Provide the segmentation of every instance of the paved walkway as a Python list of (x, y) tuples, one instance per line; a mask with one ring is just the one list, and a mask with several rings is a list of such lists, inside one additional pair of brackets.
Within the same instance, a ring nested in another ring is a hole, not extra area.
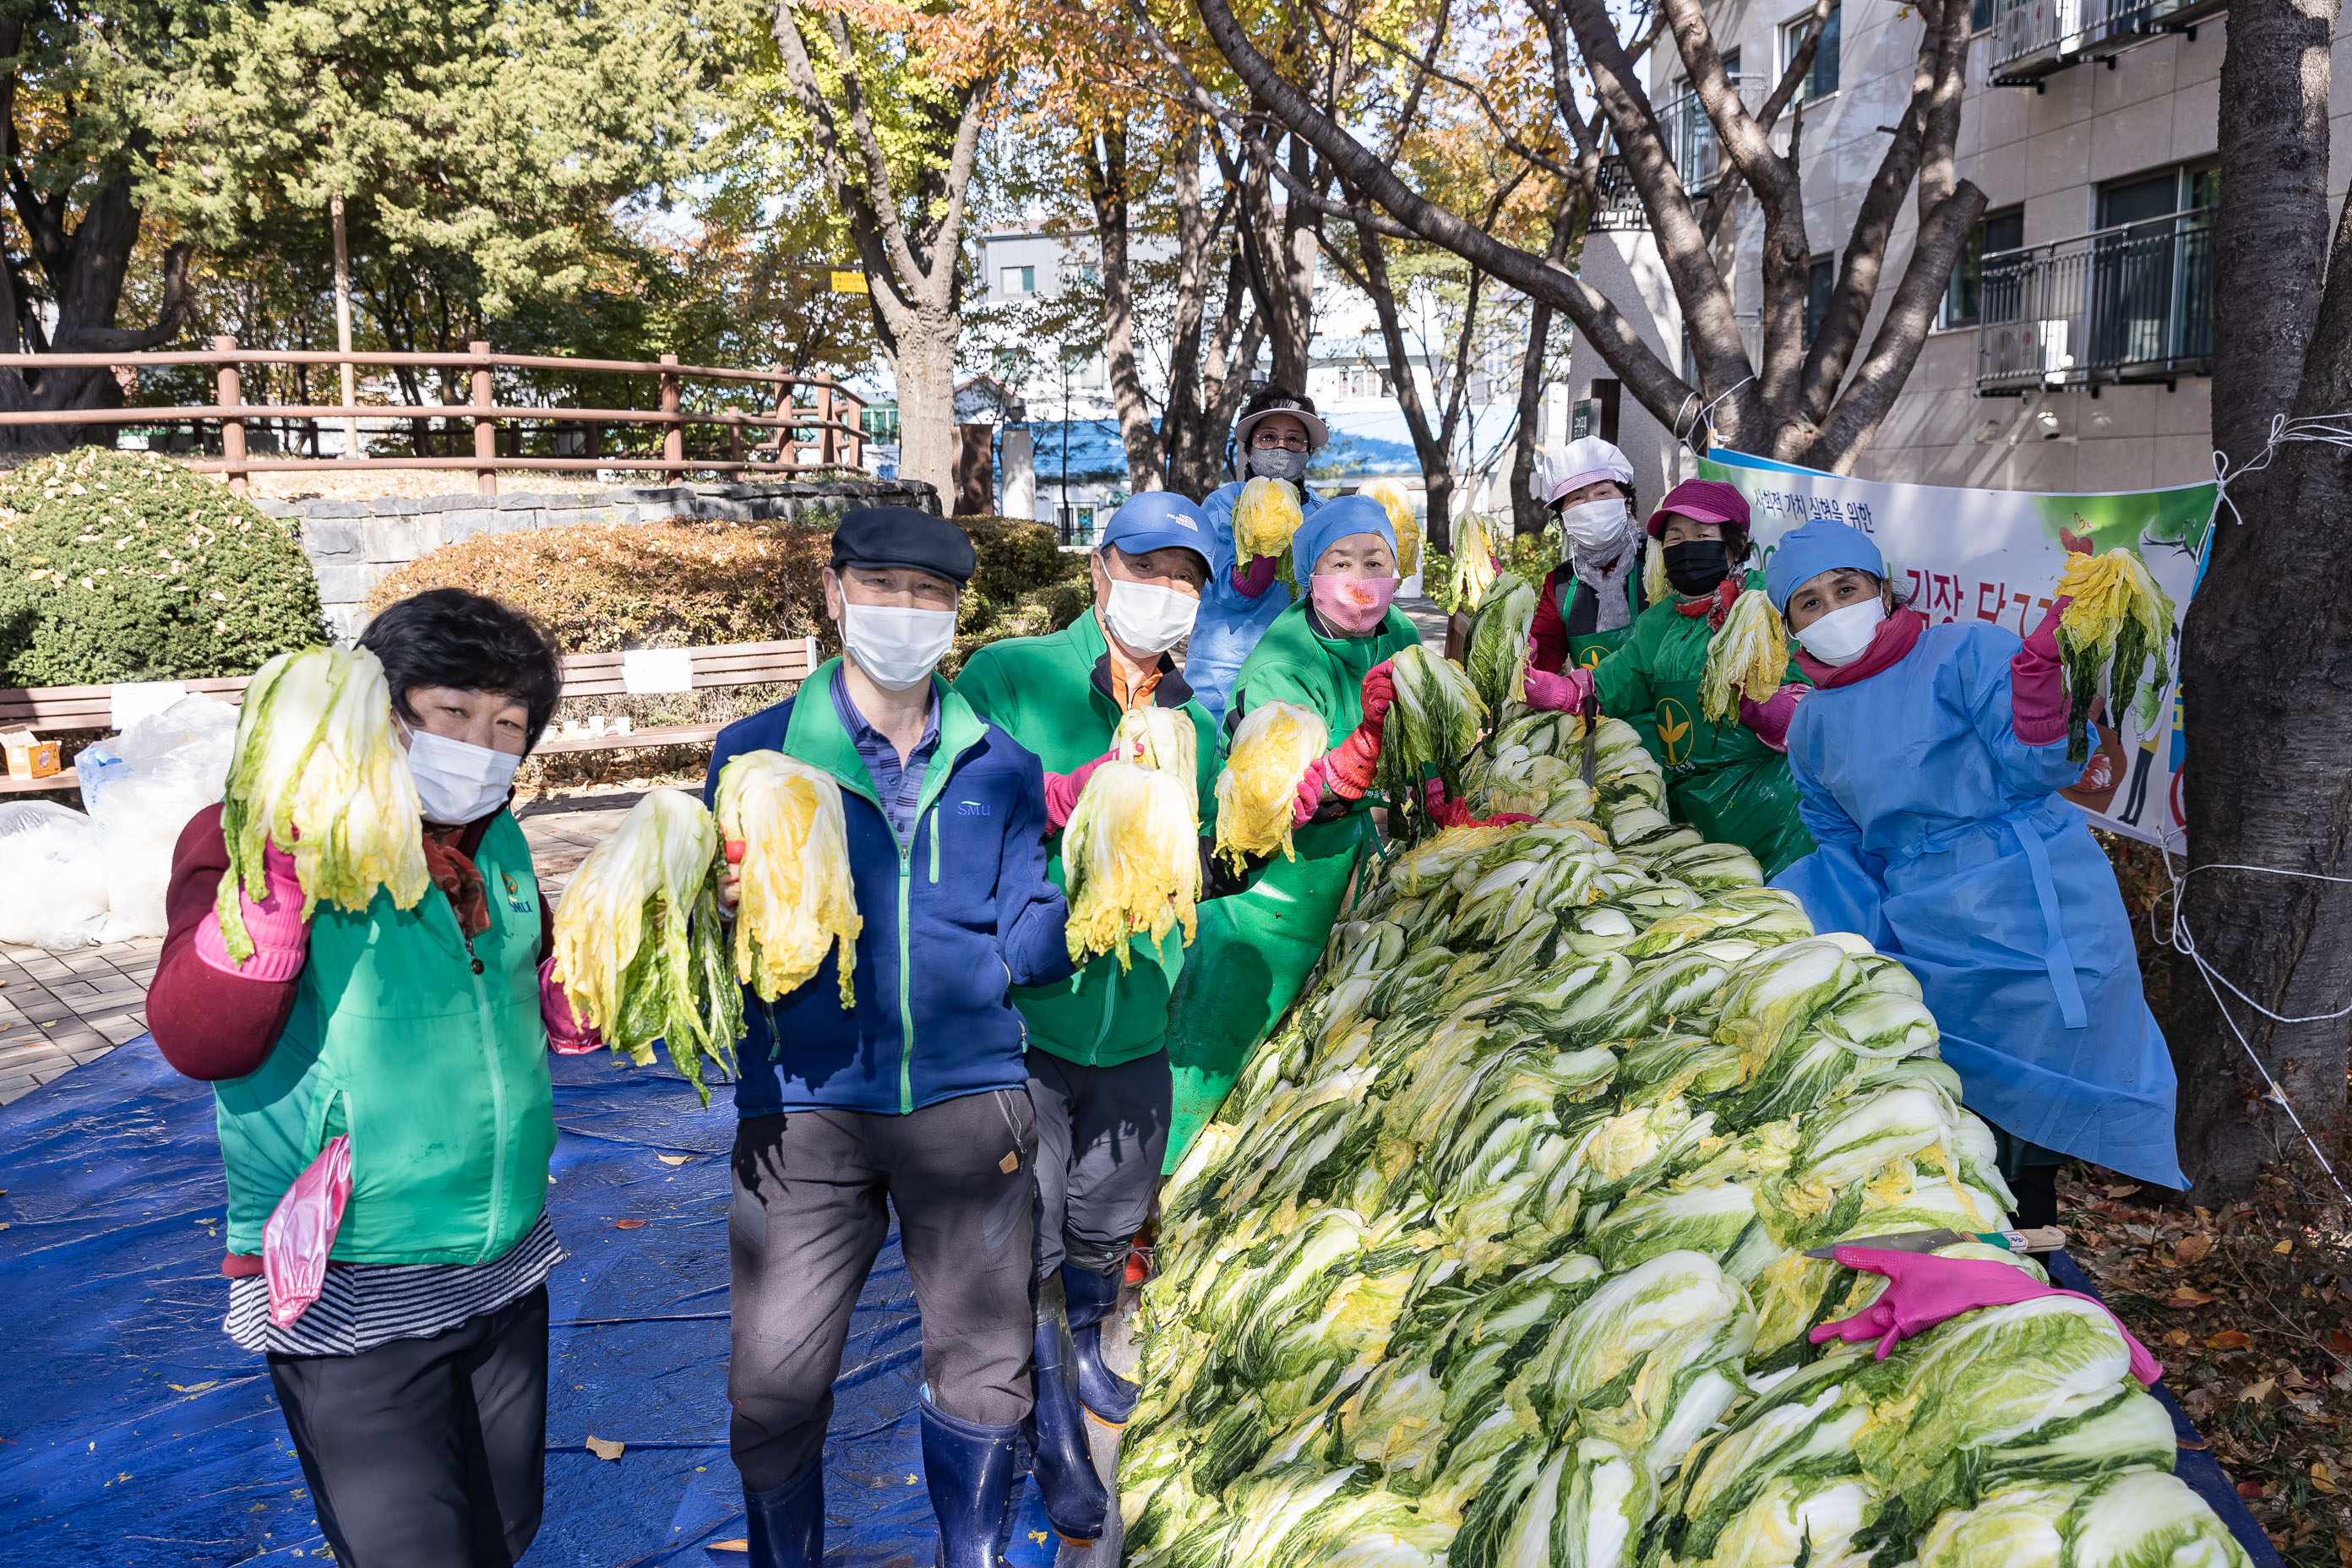
[[(0, 943), (0, 1105), (141, 1035), (146, 1029), (144, 1005), (162, 946), (161, 938), (145, 938), (60, 952)], [(542, 887), (551, 896), (559, 894), (589, 850), (613, 830), (643, 792), (614, 791), (570, 793), (528, 804), (518, 814), (530, 843)]]

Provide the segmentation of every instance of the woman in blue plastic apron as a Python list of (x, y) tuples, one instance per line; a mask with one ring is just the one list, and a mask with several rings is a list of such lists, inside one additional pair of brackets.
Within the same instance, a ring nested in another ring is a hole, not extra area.
[(1278, 562), (1273, 557), (1238, 558), (1233, 511), (1246, 481), (1255, 477), (1285, 480), (1297, 489), (1303, 515), (1311, 516), (1324, 502), (1306, 488), (1305, 472), (1313, 454), (1327, 443), (1329, 432), (1308, 397), (1272, 384), (1254, 394), (1234, 424), (1234, 445), (1237, 478), (1214, 490), (1200, 503), (1212, 537), (1210, 574), (1188, 647), (1183, 676), (1213, 721), (1222, 723), (1234, 676), (1257, 642), (1293, 601), (1277, 581)]
[(2174, 1149), (2175, 1078), (2167, 1046), (2143, 996), (2133, 938), (2112, 869), (2078, 810), (2056, 796), (2083, 769), (2067, 758), (2069, 734), (2088, 717), (2071, 713), (2054, 635), (2067, 600), (2060, 599), (2029, 639), (1981, 621), (1929, 626), (1920, 614), (1894, 606), (1881, 552), (1866, 535), (1838, 522), (1812, 521), (1785, 537), (1767, 564), (1768, 590), (1801, 647), (1796, 658), (1816, 689), (1798, 702), (1786, 739), (1803, 822), (1818, 847), (1773, 879), (1801, 898), (1817, 928), (1860, 933), (1912, 970), (1942, 1031), (1942, 1055), (1961, 1075), (1967, 1104), (1996, 1127), (2022, 1224), (2055, 1222), (2054, 1171), (2062, 1156), (2078, 1157), (2149, 1182), (2185, 1188)]

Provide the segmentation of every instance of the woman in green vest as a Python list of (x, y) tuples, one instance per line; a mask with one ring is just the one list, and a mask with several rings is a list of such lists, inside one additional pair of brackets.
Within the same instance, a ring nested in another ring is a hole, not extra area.
[(1238, 671), (1225, 721), (1229, 733), (1254, 707), (1278, 700), (1311, 709), (1322, 717), (1337, 746), (1310, 769), (1308, 789), (1319, 806), (1294, 836), (1295, 859), (1274, 858), (1250, 889), (1202, 910), (1201, 931), (1172, 1003), (1168, 1045), (1175, 1077), (1175, 1119), (1166, 1163), (1171, 1171), (1200, 1127), (1214, 1115), (1248, 1054), (1286, 1013), (1321, 954), (1360, 856), (1375, 837), (1366, 796), (1392, 689), (1386, 664), (1392, 653), (1421, 639), (1413, 622), (1391, 605), (1397, 585), (1395, 536), (1385, 509), (1372, 497), (1337, 498), (1307, 517), (1292, 541), (1293, 560), (1310, 592), (1275, 620)]
[[(382, 661), (422, 809), (431, 889), (406, 911), (382, 890), (362, 914), (320, 903), (306, 921), (291, 857), (268, 847), (266, 897), (239, 896), (255, 952), (241, 963), (228, 957), (213, 909), (228, 861), (218, 805), (199, 814), (181, 834), (168, 894), (169, 931), (150, 998), (150, 1027), (163, 1055), (184, 1075), (213, 1082), (226, 1178), (230, 1337), (265, 1358), (325, 1535), (337, 1561), (362, 1568), (510, 1564), (533, 1541), (541, 1514), (549, 1321), (547, 1278), (562, 1256), (543, 1208), (555, 1134), (546, 1051), (592, 1049), (551, 974), (551, 924), (522, 832), (506, 806), (517, 764), (547, 727), (562, 685), (557, 652), (529, 619), (488, 598), (445, 588), (404, 600), (376, 616), (360, 641)], [(273, 1300), (261, 1259), (263, 1227), (282, 1197), (339, 1133), (349, 1135), (351, 1191), (316, 1299)]]
[[(1139, 1391), (1103, 1364), (1099, 1338), (1117, 1300), (1133, 1239), (1148, 1219), (1168, 1139), (1171, 1085), (1166, 1041), (1171, 988), (1189, 961), (1184, 943), (1132, 939), (1127, 955), (1101, 954), (1066, 980), (1012, 991), (1027, 1026), (1027, 1077), (1037, 1125), (1035, 1267), (1035, 1403), (1029, 1433), (1048, 1521), (1066, 1541), (1091, 1542), (1102, 1532), (1110, 1500), (1088, 1451), (1081, 1408), (1109, 1426), (1126, 1423)], [(1132, 498), (1111, 517), (1090, 564), (1096, 605), (1059, 634), (992, 643), (971, 655), (954, 687), (979, 715), (1001, 727), (1043, 763), (1055, 884), (1066, 885), (1059, 837), (1094, 769), (1117, 755), (1114, 738), (1125, 713), (1150, 706), (1175, 714), (1192, 731), (1206, 898), (1220, 890), (1205, 840), (1213, 829), (1218, 746), (1214, 723), (1169, 653), (1192, 630), (1208, 574), (1212, 534), (1200, 509), (1183, 497), (1159, 490)]]
[[(1566, 668), (1591, 668), (1629, 639), (1634, 621), (1650, 606), (1643, 584), (1643, 553), (1632, 463), (1617, 447), (1597, 437), (1584, 437), (1542, 453), (1535, 479), (1536, 493), (1559, 520), (1564, 559), (1541, 584), (1528, 642), (1530, 668), (1555, 675)], [(1628, 719), (1654, 755), (1660, 752), (1654, 717), (1644, 712)]]
[(1763, 573), (1749, 569), (1749, 511), (1738, 489), (1723, 481), (1688, 480), (1672, 489), (1647, 524), (1650, 536), (1658, 542), (1671, 596), (1639, 615), (1624, 644), (1592, 667), (1552, 674), (1530, 669), (1526, 689), (1529, 706), (1575, 712), (1592, 696), (1602, 713), (1632, 721), (1646, 716), (1655, 726), (1654, 748), (1666, 776), (1669, 811), (1709, 840), (1741, 845), (1755, 856), (1768, 879), (1813, 850), (1813, 844), (1799, 818), (1797, 792), (1785, 758), (1786, 731), (1804, 679), (1792, 660), (1781, 689), (1763, 704), (1742, 700), (1737, 717), (1718, 722), (1707, 719), (1698, 694), (1711, 641), (1741, 590), (1764, 587)]

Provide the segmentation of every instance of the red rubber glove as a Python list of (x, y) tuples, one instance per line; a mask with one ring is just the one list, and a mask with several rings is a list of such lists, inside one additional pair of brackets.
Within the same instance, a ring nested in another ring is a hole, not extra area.
[(1245, 597), (1255, 599), (1262, 597), (1274, 584), (1278, 569), (1278, 561), (1276, 557), (1257, 556), (1245, 563), (1237, 563), (1231, 574), (1231, 580), (1235, 590)]
[(1048, 773), (1045, 774), (1045, 789), (1050, 828), (1056, 832), (1066, 826), (1088, 780), (1102, 763), (1118, 759), (1118, 750), (1115, 745), (1112, 750), (1066, 774)]
[(217, 917), (209, 915), (200, 921), (194, 936), (199, 959), (215, 970), (253, 980), (281, 983), (297, 978), (306, 963), (309, 929), (302, 913), (304, 899), (292, 856), (269, 841), (264, 846), (264, 896), (257, 901), (247, 890), (239, 893), (241, 915), (255, 952), (241, 963), (229, 956)]
[(1476, 817), (1465, 803), (1449, 799), (1445, 796), (1442, 780), (1431, 779), (1424, 783), (1424, 801), (1433, 819), (1443, 827), (1508, 826), (1533, 823), (1539, 820), (1532, 816), (1517, 813), (1502, 813), (1487, 817)]
[(1773, 751), (1785, 752), (1787, 733), (1799, 700), (1806, 689), (1795, 683), (1785, 683), (1760, 704), (1743, 697), (1738, 705), (1739, 721)]
[(1325, 773), (1327, 786), (1332, 795), (1349, 800), (1359, 799), (1371, 789), (1381, 742), (1381, 726), (1369, 721), (1356, 729), (1340, 746), (1328, 752), (1318, 763)]
[(2071, 596), (2056, 597), (2042, 620), (2011, 660), (2013, 727), (2020, 740), (2030, 746), (2045, 745), (2068, 739), (2070, 707), (2056, 637), (2057, 626), (2071, 601)]
[[(1886, 1249), (1841, 1246), (1834, 1250), (1837, 1263), (1885, 1277), (1891, 1283), (1877, 1300), (1854, 1317), (1813, 1327), (1809, 1339), (1817, 1345), (1836, 1338), (1851, 1343), (1877, 1339), (1876, 1359), (1885, 1360), (1897, 1342), (1918, 1334), (1959, 1313), (2061, 1294), (2093, 1302), (2114, 1320), (2114, 1314), (2094, 1298), (2044, 1285), (2022, 1270), (1991, 1260), (1946, 1258)], [(2117, 1319), (2114, 1324), (2130, 1351), (2132, 1374), (2144, 1384), (2154, 1384), (2162, 1375), (2162, 1366)]]
[(1580, 712), (1591, 690), (1592, 678), (1589, 669), (1574, 668), (1553, 674), (1529, 668), (1524, 678), (1527, 706), (1532, 709), (1563, 712)]
[(543, 961), (539, 971), (541, 1010), (551, 1052), (563, 1055), (587, 1054), (604, 1045), (599, 1031), (579, 1019), (555, 972), (555, 959), (551, 956)]
[(1370, 727), (1376, 733), (1384, 724), (1386, 714), (1396, 700), (1391, 661), (1384, 659), (1367, 671), (1360, 687), (1361, 725)]
[(1329, 781), (1328, 757), (1318, 757), (1310, 761), (1298, 785), (1293, 806), (1293, 828), (1305, 826), (1311, 820), (1319, 807)]

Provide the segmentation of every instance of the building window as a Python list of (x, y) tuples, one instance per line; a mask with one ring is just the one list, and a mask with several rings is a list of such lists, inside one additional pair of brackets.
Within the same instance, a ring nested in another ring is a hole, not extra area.
[(1030, 294), (1035, 291), (1035, 269), (1034, 266), (1006, 266), (1000, 268), (1001, 291), (1007, 294)]
[(1829, 255), (1811, 258), (1809, 267), (1802, 324), (1802, 341), (1805, 348), (1811, 350), (1829, 310), (1835, 279), (1835, 259)]
[(1948, 289), (1939, 325), (1947, 328), (1971, 325), (1982, 320), (1987, 258), (2022, 247), (2022, 208), (2013, 208), (1984, 216), (1972, 230), (1955, 265)]
[(1971, 33), (1982, 33), (1988, 31), (1992, 25), (1994, 10), (1994, 0), (1972, 0)]
[[(1840, 37), (1840, 5), (1831, 5), (1810, 71), (1799, 87), (1798, 101), (1810, 101), (1833, 93), (1839, 89)], [(1784, 24), (1780, 30), (1780, 70), (1785, 72), (1801, 46), (1811, 18), (1810, 15)]]

